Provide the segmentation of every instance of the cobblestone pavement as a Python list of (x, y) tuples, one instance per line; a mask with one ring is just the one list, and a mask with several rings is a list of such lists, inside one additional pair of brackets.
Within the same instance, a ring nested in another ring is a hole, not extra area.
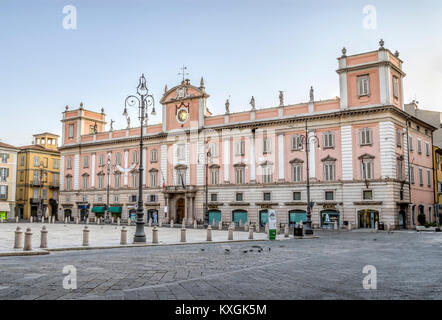
[[(59, 252), (44, 256), (0, 257), (0, 299), (229, 299), (417, 299), (442, 299), (442, 233), (395, 232), (391, 233), (349, 232), (322, 231), (319, 239), (312, 239), (245, 243), (190, 245)], [(366, 264), (377, 267), (377, 290), (365, 290), (361, 284), (365, 275), (361, 271)], [(64, 265), (74, 265), (77, 269), (77, 290), (63, 290), (62, 283), (65, 276), (62, 272)]]

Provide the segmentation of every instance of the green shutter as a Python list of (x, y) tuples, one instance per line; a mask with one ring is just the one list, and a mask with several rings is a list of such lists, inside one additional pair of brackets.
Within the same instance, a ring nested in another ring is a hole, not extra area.
[(212, 224), (214, 219), (215, 219), (215, 223), (218, 224), (221, 220), (221, 212), (217, 210), (212, 210), (210, 211), (209, 212), (209, 224)]
[(106, 209), (102, 206), (94, 206), (91, 211), (95, 213), (103, 213), (106, 211), (103, 209)]
[(109, 212), (114, 213), (122, 213), (122, 207), (112, 207), (112, 205), (109, 209)]

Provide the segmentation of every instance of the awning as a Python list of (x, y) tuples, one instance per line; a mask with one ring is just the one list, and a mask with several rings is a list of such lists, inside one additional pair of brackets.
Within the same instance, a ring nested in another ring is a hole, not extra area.
[(105, 211), (105, 207), (101, 206), (94, 206), (91, 211), (95, 213), (104, 213)]
[(112, 206), (109, 208), (109, 212), (114, 213), (122, 213), (122, 207), (115, 207), (117, 206), (113, 207)]
[(10, 210), (10, 208), (9, 203), (5, 202), (0, 202), (0, 211), (2, 211), (9, 212)]

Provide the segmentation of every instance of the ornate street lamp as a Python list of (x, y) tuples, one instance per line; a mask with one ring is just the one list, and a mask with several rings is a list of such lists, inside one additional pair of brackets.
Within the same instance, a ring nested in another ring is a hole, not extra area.
[(48, 172), (45, 168), (44, 163), (40, 162), (38, 171), (39, 177), (39, 195), (37, 213), (37, 221), (39, 222), (41, 221), (42, 213), (42, 202), (44, 201), (42, 198), (42, 188), (44, 187), (44, 183), (47, 182)]
[(319, 138), (315, 135), (309, 136), (307, 120), (306, 119), (305, 126), (305, 135), (300, 135), (300, 146), (305, 149), (306, 154), (306, 158), (307, 186), (306, 184), (307, 190), (307, 219), (306, 223), (304, 227), (304, 231), (306, 235), (313, 235), (313, 230), (311, 224), (311, 210), (314, 204), (314, 203), (310, 201), (310, 188), (309, 165), (309, 150), (310, 142), (317, 143), (318, 150), (320, 147), (319, 142)]
[(123, 116), (128, 117), (127, 107), (138, 107), (139, 114), (138, 117), (140, 121), (140, 141), (139, 174), (139, 192), (137, 210), (136, 231), (134, 237), (134, 243), (146, 243), (146, 237), (144, 231), (144, 217), (143, 194), (143, 170), (144, 172), (143, 163), (143, 127), (144, 123), (148, 118), (148, 110), (149, 106), (152, 106), (152, 115), (156, 115), (154, 104), (154, 99), (152, 95), (150, 95), (146, 84), (146, 80), (143, 73), (139, 80), (139, 84), (137, 88), (137, 92), (138, 96), (132, 95), (127, 97), (125, 101), (125, 106)]

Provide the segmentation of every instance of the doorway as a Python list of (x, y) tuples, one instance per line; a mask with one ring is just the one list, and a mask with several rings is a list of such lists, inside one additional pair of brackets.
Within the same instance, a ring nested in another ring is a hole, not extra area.
[(185, 216), (185, 199), (183, 198), (181, 198), (177, 200), (176, 205), (176, 215), (177, 221), (178, 223), (182, 223)]
[(406, 221), (405, 212), (404, 210), (400, 210), (399, 213), (399, 228), (401, 229), (405, 229), (406, 227)]
[(366, 210), (362, 210), (358, 211), (358, 216), (359, 228), (364, 228), (375, 229), (375, 223), (378, 222), (379, 224), (379, 212), (375, 210), (365, 209)]

